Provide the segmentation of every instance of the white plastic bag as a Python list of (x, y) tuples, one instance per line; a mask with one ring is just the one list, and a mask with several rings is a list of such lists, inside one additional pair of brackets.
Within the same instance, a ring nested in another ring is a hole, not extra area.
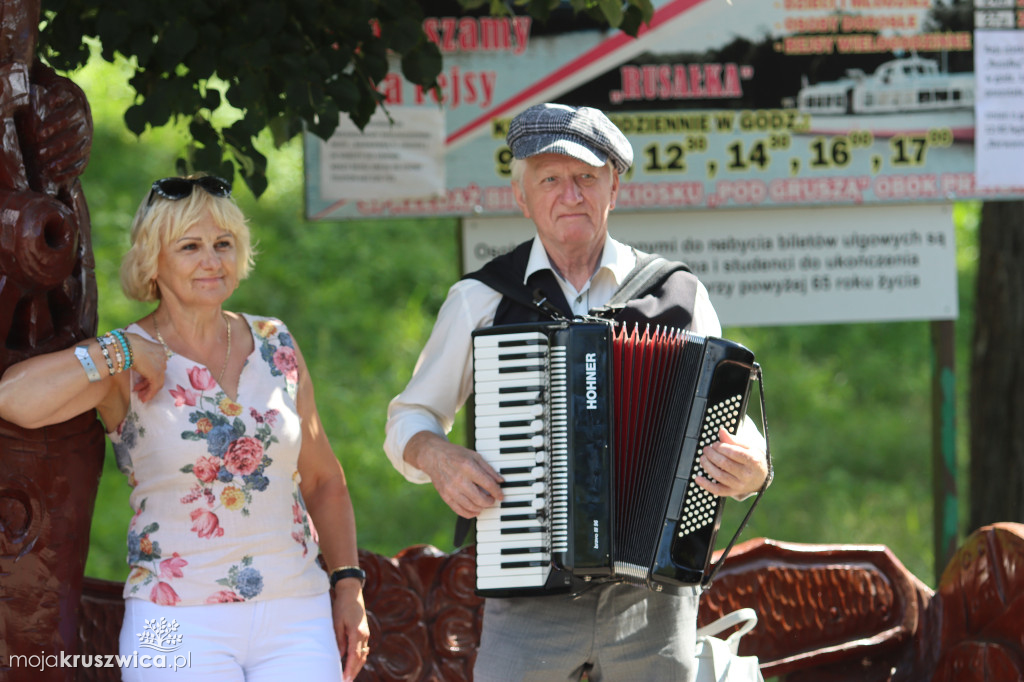
[[(741, 637), (752, 629), (757, 624), (757, 614), (752, 608), (743, 608), (728, 614), (708, 625), (697, 630), (697, 673), (696, 682), (763, 682), (758, 660), (756, 656), (738, 656), (738, 648)], [(714, 636), (731, 627), (742, 623), (741, 627), (724, 640)]]

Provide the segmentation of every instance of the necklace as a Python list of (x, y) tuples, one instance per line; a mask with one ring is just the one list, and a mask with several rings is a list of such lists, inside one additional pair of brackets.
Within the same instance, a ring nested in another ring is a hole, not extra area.
[[(222, 315), (227, 327), (227, 349), (222, 367), (217, 378), (217, 383), (220, 384), (229, 361), (231, 352), (231, 326), (230, 321), (222, 310)], [(157, 338), (163, 347), (167, 358), (172, 357), (173, 353), (166, 343), (160, 331), (155, 313), (153, 317), (154, 330)]]

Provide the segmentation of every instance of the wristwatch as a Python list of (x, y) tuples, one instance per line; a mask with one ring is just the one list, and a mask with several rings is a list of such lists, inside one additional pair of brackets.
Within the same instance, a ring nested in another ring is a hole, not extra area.
[(344, 566), (332, 570), (330, 574), (330, 586), (332, 590), (338, 581), (348, 578), (356, 578), (360, 580), (361, 587), (365, 585), (366, 575), (365, 571), (361, 568), (357, 566)]

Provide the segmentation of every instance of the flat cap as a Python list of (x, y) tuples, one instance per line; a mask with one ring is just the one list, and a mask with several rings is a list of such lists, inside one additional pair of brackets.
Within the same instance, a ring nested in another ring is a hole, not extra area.
[(633, 162), (633, 150), (628, 140), (602, 111), (589, 107), (576, 107), (559, 104), (545, 103), (532, 106), (519, 114), (511, 121), (506, 140), (515, 158), (524, 159), (538, 154), (553, 153), (566, 155), (596, 167), (602, 167), (611, 159), (618, 173), (623, 174)]

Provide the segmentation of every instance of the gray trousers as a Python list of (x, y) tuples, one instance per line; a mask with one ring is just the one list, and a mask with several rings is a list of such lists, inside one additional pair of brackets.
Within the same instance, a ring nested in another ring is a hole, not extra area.
[(695, 675), (696, 619), (699, 595), (696, 588), (681, 595), (669, 595), (627, 585), (611, 584), (592, 588), (579, 596), (557, 595), (539, 597), (489, 598), (485, 601), (481, 643), (474, 670), (474, 682), (577, 681), (585, 673), (589, 682), (692, 682)]

